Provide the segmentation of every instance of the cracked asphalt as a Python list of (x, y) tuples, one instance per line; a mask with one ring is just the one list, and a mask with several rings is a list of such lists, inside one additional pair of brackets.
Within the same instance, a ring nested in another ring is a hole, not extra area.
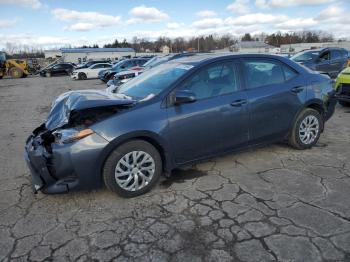
[(225, 261), (350, 261), (350, 108), (337, 107), (334, 117), (328, 122), (317, 147), (304, 151), (298, 151), (281, 144), (216, 158), (185, 170), (177, 170), (172, 178), (162, 180), (157, 187), (147, 194), (133, 199), (123, 199), (103, 188), (92, 192), (80, 192), (57, 195), (32, 194), (30, 183), (29, 172), (23, 159), (23, 149), (25, 140), (32, 130), (45, 119), (53, 99), (62, 92), (76, 89), (105, 88), (98, 80), (82, 81), (72, 81), (67, 77), (46, 78), (33, 77), (25, 79), (4, 79), (0, 81), (0, 261)]

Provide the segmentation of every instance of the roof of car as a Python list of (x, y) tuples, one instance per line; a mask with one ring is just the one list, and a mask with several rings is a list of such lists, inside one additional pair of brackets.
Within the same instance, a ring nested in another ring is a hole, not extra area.
[(346, 49), (338, 47), (323, 47), (321, 48), (311, 49), (307, 49), (300, 52), (300, 53), (303, 52), (320, 52), (327, 49), (334, 50), (343, 51), (347, 51)]
[(251, 57), (272, 58), (278, 58), (280, 59), (284, 57), (277, 55), (267, 54), (255, 53), (257, 54), (251, 53), (219, 53), (221, 54), (215, 53), (204, 53), (202, 54), (196, 54), (196, 55), (179, 58), (171, 61), (169, 62), (179, 63), (198, 64), (205, 61), (214, 60), (220, 60), (220, 58), (230, 58), (228, 57), (235, 58), (240, 58), (244, 57), (248, 58)]

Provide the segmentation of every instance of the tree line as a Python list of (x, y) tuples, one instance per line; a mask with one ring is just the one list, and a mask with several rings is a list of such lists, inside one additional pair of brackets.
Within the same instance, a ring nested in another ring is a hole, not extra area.
[[(134, 48), (138, 52), (162, 52), (162, 48), (165, 46), (169, 47), (169, 51), (174, 53), (188, 51), (195, 51), (206, 52), (221, 49), (228, 48), (236, 43), (240, 41), (260, 41), (279, 48), (283, 44), (308, 43), (330, 42), (335, 41), (332, 34), (324, 31), (299, 31), (297, 32), (288, 32), (286, 33), (278, 32), (270, 34), (265, 33), (255, 34), (246, 33), (242, 37), (238, 37), (231, 34), (221, 35), (211, 35), (187, 38), (179, 37), (172, 39), (165, 37), (160, 37), (153, 41), (149, 39), (134, 37), (129, 41), (125, 39), (122, 41), (115, 40), (111, 43), (100, 46), (96, 44), (92, 45), (84, 45), (77, 48), (97, 48), (101, 47), (110, 48)], [(7, 43), (4, 51), (11, 55), (7, 55), (12, 58), (27, 57), (44, 57), (43, 51), (31, 47)]]
[(196, 51), (209, 51), (227, 48), (240, 41), (260, 41), (279, 48), (283, 44), (308, 43), (333, 42), (334, 39), (332, 34), (322, 31), (300, 31), (296, 32), (288, 32), (286, 33), (278, 32), (270, 34), (262, 33), (253, 35), (249, 33), (244, 34), (241, 38), (236, 37), (230, 34), (222, 35), (223, 36), (212, 35), (197, 37), (186, 39), (182, 37), (171, 39), (167, 37), (160, 37), (154, 41), (144, 38), (133, 37), (129, 43), (126, 39), (120, 42), (116, 39), (113, 43), (106, 44), (102, 47), (111, 48), (116, 48), (129, 47), (133, 48), (138, 52), (161, 52), (163, 46), (169, 47), (171, 52)]

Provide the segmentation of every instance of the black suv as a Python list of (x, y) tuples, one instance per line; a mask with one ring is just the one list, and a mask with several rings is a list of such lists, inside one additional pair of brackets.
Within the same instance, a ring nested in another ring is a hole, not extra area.
[(343, 48), (323, 48), (321, 49), (315, 49), (303, 51), (291, 57), (292, 60), (301, 64), (315, 71), (325, 74), (329, 75), (331, 78), (335, 78), (347, 65), (348, 61), (348, 51)]
[(44, 69), (40, 71), (40, 75), (48, 77), (60, 75), (70, 75), (74, 69), (74, 66), (70, 63), (58, 63), (60, 64), (56, 64), (48, 68)]

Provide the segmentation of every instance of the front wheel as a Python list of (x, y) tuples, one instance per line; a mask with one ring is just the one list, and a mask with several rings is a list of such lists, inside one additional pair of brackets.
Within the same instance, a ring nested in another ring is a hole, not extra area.
[(318, 141), (322, 130), (324, 125), (322, 117), (319, 112), (315, 110), (310, 108), (306, 108), (300, 113), (295, 122), (289, 139), (289, 144), (293, 147), (301, 150), (310, 148), (315, 145)]
[(9, 71), (10, 76), (13, 78), (21, 78), (23, 76), (23, 72), (19, 69), (15, 67), (12, 67)]
[(78, 79), (81, 80), (86, 80), (87, 79), (87, 75), (84, 73), (79, 73), (78, 75)]
[(107, 159), (104, 165), (103, 172), (103, 176), (104, 182), (107, 188), (123, 197), (134, 197), (145, 193), (151, 189), (156, 184), (162, 173), (162, 159), (157, 149), (148, 142), (141, 140), (134, 140), (123, 144), (114, 150)]

